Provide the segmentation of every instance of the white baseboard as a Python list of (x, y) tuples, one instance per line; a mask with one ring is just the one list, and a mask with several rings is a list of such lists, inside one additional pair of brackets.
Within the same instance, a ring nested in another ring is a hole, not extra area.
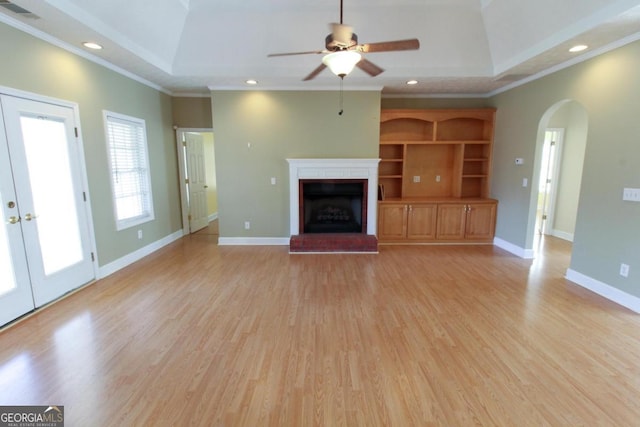
[(97, 279), (102, 279), (131, 264), (173, 242), (183, 237), (183, 231), (180, 230), (124, 256), (110, 263), (98, 268), (98, 275)]
[(234, 237), (219, 237), (218, 242), (219, 246), (247, 245), (277, 245), (281, 246), (285, 245), (289, 245), (290, 239), (289, 237), (283, 238), (274, 238), (254, 237), (250, 238)]
[(557, 237), (568, 241), (573, 242), (574, 236), (574, 234), (554, 229), (555, 230), (552, 230), (550, 234), (555, 237)]
[(535, 258), (534, 250), (530, 249), (524, 249), (502, 239), (495, 237), (494, 240), (494, 245), (511, 253), (521, 258), (526, 259), (531, 259)]
[(217, 219), (218, 217), (218, 213), (216, 212), (208, 216), (208, 222), (211, 222)]
[(604, 283), (571, 269), (567, 269), (565, 278), (570, 281), (599, 295), (605, 298), (631, 310), (637, 313), (640, 313), (640, 298), (633, 296), (605, 283)]

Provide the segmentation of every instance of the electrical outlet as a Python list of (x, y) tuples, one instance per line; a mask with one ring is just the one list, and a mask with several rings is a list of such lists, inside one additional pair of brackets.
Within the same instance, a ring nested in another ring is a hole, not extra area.
[(271, 177), (271, 181), (270, 179), (271, 185), (276, 185), (276, 177)]
[(441, 177), (440, 175), (436, 175), (435, 180), (437, 182), (441, 182)]
[(143, 232), (142, 230), (138, 230), (137, 233), (137, 235), (138, 239), (142, 239), (143, 237)]
[(250, 228), (250, 221), (245, 221), (244, 224), (244, 228), (245, 230), (249, 230)]
[(619, 274), (623, 277), (628, 277), (629, 273), (629, 265), (625, 264), (626, 263), (621, 263), (620, 266), (620, 270)]
[(420, 183), (421, 181), (421, 180), (420, 176), (413, 176), (413, 182), (416, 183)]

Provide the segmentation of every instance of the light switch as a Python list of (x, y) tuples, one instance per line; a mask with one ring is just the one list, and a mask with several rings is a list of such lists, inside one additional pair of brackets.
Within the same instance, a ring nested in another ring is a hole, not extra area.
[(523, 178), (522, 183), (522, 187), (527, 187), (528, 185), (528, 180), (527, 178)]
[(276, 185), (276, 177), (271, 177), (271, 185)]
[(623, 193), (623, 200), (626, 201), (632, 201), (639, 202), (640, 200), (640, 188), (624, 188)]
[(523, 165), (524, 161), (524, 159), (522, 158), (515, 158), (515, 164), (518, 165)]
[(420, 180), (420, 176), (413, 176), (413, 182), (416, 183), (420, 183), (421, 179)]

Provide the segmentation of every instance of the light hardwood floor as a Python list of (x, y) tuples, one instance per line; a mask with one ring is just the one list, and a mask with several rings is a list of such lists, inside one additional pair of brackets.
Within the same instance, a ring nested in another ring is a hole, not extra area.
[(379, 255), (289, 255), (286, 247), (218, 247), (216, 237), (202, 234), (185, 237), (143, 260), (60, 301), (0, 333), (0, 404), (64, 404), (68, 426), (308, 426), (312, 425), (377, 426), (639, 426), (640, 414), (640, 316), (605, 300), (562, 279), (569, 262), (569, 244), (547, 237), (543, 252), (535, 261), (523, 260), (491, 246), (381, 246)]

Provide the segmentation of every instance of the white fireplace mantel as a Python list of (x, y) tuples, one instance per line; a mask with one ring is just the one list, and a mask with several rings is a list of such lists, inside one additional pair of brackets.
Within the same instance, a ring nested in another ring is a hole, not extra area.
[(287, 159), (289, 166), (290, 204), (290, 235), (299, 235), (299, 179), (367, 179), (367, 235), (375, 235), (377, 226), (377, 198), (378, 176), (378, 164), (381, 159)]

